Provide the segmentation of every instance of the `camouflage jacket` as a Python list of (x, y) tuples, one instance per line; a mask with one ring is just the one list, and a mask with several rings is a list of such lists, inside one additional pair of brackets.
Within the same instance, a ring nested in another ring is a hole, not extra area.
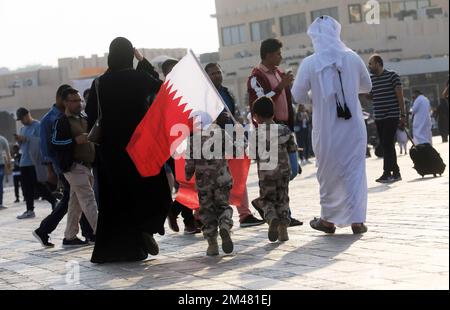
[[(225, 154), (225, 142), (227, 139), (231, 139), (229, 135), (227, 135), (223, 129), (217, 128), (216, 130), (221, 132), (222, 145), (220, 150), (215, 150), (212, 135), (208, 136), (204, 136), (201, 132), (191, 135), (189, 142), (188, 156), (186, 159), (185, 174), (186, 172), (186, 179), (189, 180), (195, 175), (196, 179), (196, 186), (198, 190), (207, 189), (213, 187), (232, 186), (232, 177), (229, 169), (226, 155), (230, 156), (231, 154)], [(205, 154), (205, 151), (210, 151), (210, 154)]]
[[(272, 180), (284, 177), (290, 178), (291, 170), (289, 158), (289, 153), (293, 153), (299, 151), (293, 134), (287, 126), (274, 123), (272, 123), (265, 126), (260, 125), (256, 130), (257, 137), (256, 144), (257, 142), (256, 152), (259, 180)], [(259, 141), (261, 132), (261, 130), (265, 130), (266, 135), (265, 139), (266, 143), (266, 150), (261, 150)], [(270, 149), (271, 145), (275, 143), (275, 134), (278, 139), (276, 146), (275, 144), (276, 149), (272, 150)], [(259, 151), (261, 151), (267, 154), (264, 155)]]

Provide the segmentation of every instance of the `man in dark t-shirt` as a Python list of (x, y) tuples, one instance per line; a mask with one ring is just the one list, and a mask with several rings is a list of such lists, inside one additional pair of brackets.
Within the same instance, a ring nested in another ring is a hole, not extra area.
[(397, 128), (406, 126), (406, 112), (402, 84), (400, 78), (395, 72), (389, 71), (384, 69), (384, 63), (382, 58), (378, 55), (373, 55), (369, 61), (369, 69), (372, 75), (371, 77), (373, 87), (370, 96), (373, 103), (374, 115), (381, 144), (384, 150), (384, 174), (376, 181), (380, 183), (390, 183), (397, 182), (402, 180), (399, 167), (397, 163), (397, 156), (395, 148), (395, 139)]

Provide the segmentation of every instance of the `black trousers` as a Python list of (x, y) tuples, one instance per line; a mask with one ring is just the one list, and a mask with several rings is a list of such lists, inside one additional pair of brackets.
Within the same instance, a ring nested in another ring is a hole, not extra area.
[(302, 128), (297, 134), (297, 141), (299, 145), (298, 146), (304, 150), (300, 152), (299, 152), (300, 157), (302, 160), (306, 160), (309, 158), (310, 154), (310, 146), (309, 141), (310, 143), (309, 134), (309, 129), (307, 128)]
[[(62, 173), (58, 176), (64, 188), (63, 193), (63, 197), (55, 208), (50, 215), (47, 216), (41, 223), (38, 229), (37, 228), (38, 232), (44, 234), (48, 235), (52, 233), (57, 227), (66, 214), (68, 210), (68, 206), (70, 197), (70, 185)], [(83, 213), (80, 222), (81, 230), (83, 236), (89, 238), (94, 235), (93, 231), (87, 219)]]
[[(19, 192), (21, 185), (21, 177), (20, 175), (16, 175), (13, 177), (14, 189), (16, 200), (19, 200)], [(23, 196), (23, 192), (22, 190), (22, 194)]]
[(21, 173), (21, 182), (23, 193), (26, 203), (28, 211), (34, 211), (34, 206), (35, 192), (37, 191), (41, 197), (49, 202), (53, 207), (56, 203), (56, 198), (52, 194), (45, 184), (38, 182), (36, 174), (35, 167), (34, 166), (30, 166), (26, 167), (20, 167)]
[(174, 201), (169, 212), (176, 216), (177, 216), (181, 213), (183, 220), (185, 224), (190, 223), (195, 220), (194, 219), (193, 210), (181, 204), (177, 201)]
[(396, 132), (398, 128), (399, 124), (399, 119), (395, 118), (381, 120), (376, 122), (377, 129), (380, 141), (384, 151), (384, 173), (400, 173), (400, 169), (397, 163), (397, 155), (395, 147), (396, 137)]

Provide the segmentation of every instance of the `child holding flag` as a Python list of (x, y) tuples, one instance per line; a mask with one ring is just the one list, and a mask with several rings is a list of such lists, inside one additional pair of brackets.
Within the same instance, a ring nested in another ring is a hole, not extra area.
[[(189, 156), (186, 160), (185, 174), (188, 181), (195, 175), (196, 187), (198, 194), (200, 209), (200, 219), (203, 224), (203, 234), (208, 243), (207, 256), (215, 256), (219, 255), (219, 248), (217, 240), (219, 231), (222, 241), (222, 249), (227, 254), (232, 254), (234, 246), (230, 236), (230, 232), (233, 225), (232, 214), (233, 216), (233, 210), (229, 204), (230, 194), (233, 182), (227, 160), (224, 155), (226, 138), (230, 138), (223, 129), (214, 124), (207, 131), (203, 130), (190, 136)], [(215, 139), (221, 139), (222, 150), (214, 150), (215, 143), (205, 150), (204, 146), (208, 145)], [(216, 156), (218, 151), (221, 156)], [(196, 144), (196, 140), (201, 142)]]

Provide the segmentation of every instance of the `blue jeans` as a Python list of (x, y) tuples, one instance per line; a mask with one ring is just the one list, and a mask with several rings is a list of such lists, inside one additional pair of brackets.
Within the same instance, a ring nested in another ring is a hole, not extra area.
[(5, 166), (4, 165), (0, 165), (0, 207), (3, 203), (3, 189), (4, 173), (5, 172), (4, 169)]

